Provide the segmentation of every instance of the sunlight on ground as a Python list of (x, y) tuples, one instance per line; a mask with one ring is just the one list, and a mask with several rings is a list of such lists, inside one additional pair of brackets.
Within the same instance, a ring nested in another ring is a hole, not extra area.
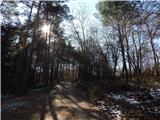
[(45, 115), (45, 119), (43, 120), (54, 120), (50, 112)]

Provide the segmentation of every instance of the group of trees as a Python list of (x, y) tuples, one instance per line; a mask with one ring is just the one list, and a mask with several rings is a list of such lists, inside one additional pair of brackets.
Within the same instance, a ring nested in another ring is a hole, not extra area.
[[(71, 45), (66, 43), (64, 35), (63, 30), (60, 26), (60, 24), (64, 19), (68, 19), (68, 20), (72, 19), (72, 16), (68, 14), (69, 10), (68, 6), (63, 3), (66, 1), (17, 1), (19, 2), (11, 1), (3, 1), (1, 5), (2, 9), (2, 14), (3, 16), (1, 29), (2, 31), (2, 93), (11, 93), (15, 92), (19, 94), (19, 92), (22, 93), (32, 86), (38, 83), (43, 83), (47, 84), (58, 79), (63, 79), (66, 75), (68, 80), (70, 76), (70, 67), (76, 69), (75, 66), (70, 64), (73, 60), (73, 56), (77, 53)], [(23, 24), (19, 19), (20, 16), (27, 18)], [(18, 6), (24, 6), (20, 13), (20, 11), (17, 10)], [(25, 7), (27, 10), (22, 11)], [(13, 20), (13, 16), (14, 17), (18, 18)], [(75, 75), (74, 80), (76, 77), (76, 73), (73, 74)], [(67, 75), (64, 74), (67, 73)]]
[[(112, 50), (112, 49), (117, 50), (117, 51), (113, 51), (110, 53), (114, 54), (112, 56), (115, 62), (115, 68), (119, 59), (121, 59), (121, 64), (122, 62), (121, 69), (122, 75), (128, 81), (132, 81), (132, 78), (137, 78), (135, 79), (142, 83), (143, 76), (146, 76), (147, 74), (154, 75), (160, 75), (160, 68), (159, 64), (160, 60), (159, 46), (160, 38), (160, 31), (159, 27), (160, 21), (159, 22), (160, 14), (160, 3), (155, 1), (149, 2), (148, 1), (142, 2), (138, 1), (124, 2), (123, 1), (119, 2), (110, 2), (104, 1), (106, 2), (100, 2), (97, 6), (97, 7), (101, 14), (103, 23), (106, 25), (108, 31), (112, 31), (108, 34), (110, 34), (107, 38), (107, 43), (110, 47), (110, 45), (115, 48), (109, 49)], [(120, 56), (117, 56), (117, 52), (118, 50), (119, 52)]]
[(141, 83), (148, 77), (159, 76), (160, 74), (160, 27), (159, 29), (160, 21), (159, 22), (160, 14), (160, 2), (154, 1), (149, 2), (147, 1), (106, 1), (97, 3), (96, 7), (99, 12), (94, 14), (96, 18), (102, 22), (102, 24), (94, 20), (90, 15), (89, 11), (85, 5), (81, 6), (73, 15), (76, 18), (70, 22), (70, 27), (71, 31), (69, 34), (71, 41), (76, 41), (76, 45), (77, 45), (82, 54), (81, 59), (82, 64), (80, 64), (82, 78), (87, 80), (96, 78), (100, 78), (105, 79), (108, 83), (112, 83), (114, 79), (118, 76), (126, 80), (126, 83), (138, 81), (136, 82)]
[[(27, 90), (31, 86), (41, 83), (43, 83), (47, 85), (52, 82), (57, 82), (61, 80), (73, 80), (77, 79), (84, 80), (102, 79), (109, 80), (109, 83), (119, 75), (128, 82), (131, 82), (135, 80), (142, 82), (145, 75), (160, 75), (160, 3), (155, 1), (150, 2), (128, 1), (123, 2), (121, 1), (117, 2), (107, 1), (99, 2), (96, 7), (99, 12), (95, 16), (98, 20), (102, 21), (103, 24), (96, 22), (89, 17), (91, 16), (86, 6), (81, 6), (79, 10), (78, 9), (74, 15), (69, 15), (69, 9), (67, 5), (65, 5), (66, 0), (58, 0), (56, 1), (17, 1), (19, 2), (11, 1), (6, 1), (1, 3), (1, 7), (2, 17), (1, 21), (2, 57), (2, 93), (23, 92)], [(65, 18), (68, 22), (67, 29), (64, 29), (61, 25)], [(19, 18), (20, 16), (27, 17), (23, 24)], [(18, 6), (23, 6), (23, 11), (18, 11)]]

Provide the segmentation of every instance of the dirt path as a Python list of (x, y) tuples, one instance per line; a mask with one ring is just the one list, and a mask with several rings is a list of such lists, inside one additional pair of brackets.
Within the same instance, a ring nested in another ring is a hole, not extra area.
[[(51, 120), (104, 120), (104, 118), (102, 118), (101, 111), (96, 106), (89, 102), (87, 100), (86, 96), (81, 92), (74, 87), (70, 82), (67, 82), (56, 85), (55, 89), (51, 91), (52, 92), (48, 95), (45, 93), (41, 93), (37, 95), (29, 95), (18, 99), (19, 101), (17, 102), (26, 103), (18, 106), (14, 106), (14, 109), (10, 109), (13, 107), (10, 103), (8, 106), (7, 102), (2, 102), (2, 120)], [(4, 108), (9, 107), (9, 110)]]

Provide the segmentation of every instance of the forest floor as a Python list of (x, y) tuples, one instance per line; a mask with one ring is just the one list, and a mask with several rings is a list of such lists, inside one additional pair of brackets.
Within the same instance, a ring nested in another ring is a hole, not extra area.
[(83, 89), (82, 90), (88, 91), (88, 95), (90, 99), (90, 101), (99, 107), (105, 114), (109, 120), (160, 120), (160, 87), (140, 87), (128, 85), (129, 86), (108, 86), (108, 87), (103, 83), (99, 83), (92, 81), (87, 82), (89, 83), (84, 83), (80, 86), (79, 87), (80, 89), (83, 85)]
[(86, 95), (81, 92), (75, 88), (73, 84), (70, 83), (72, 82), (65, 82), (58, 84), (48, 93), (47, 93), (44, 89), (32, 92), (30, 92), (23, 96), (19, 97), (14, 97), (8, 98), (2, 97), (1, 109), (2, 113), (1, 111), (2, 120), (104, 120), (103, 116), (100, 109), (93, 104), (89, 102), (88, 101)]
[(82, 86), (78, 86), (72, 82), (62, 82), (56, 85), (50, 89), (35, 89), (31, 91), (27, 92), (27, 94), (23, 96), (19, 97), (6, 97), (2, 96), (1, 111), (2, 120), (159, 120), (160, 116), (160, 88), (154, 88), (144, 89), (131, 87), (127, 88), (119, 88), (119, 90), (115, 88), (112, 90), (108, 90), (103, 84), (102, 86), (95, 82), (95, 85), (92, 85), (93, 81), (90, 83), (85, 83), (86, 89), (83, 84)]

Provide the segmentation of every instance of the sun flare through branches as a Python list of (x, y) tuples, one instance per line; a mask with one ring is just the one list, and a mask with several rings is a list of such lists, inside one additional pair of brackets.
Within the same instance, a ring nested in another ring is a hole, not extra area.
[(49, 27), (50, 29), (49, 25), (46, 24), (41, 27), (43, 28), (41, 28), (44, 33), (49, 33)]

